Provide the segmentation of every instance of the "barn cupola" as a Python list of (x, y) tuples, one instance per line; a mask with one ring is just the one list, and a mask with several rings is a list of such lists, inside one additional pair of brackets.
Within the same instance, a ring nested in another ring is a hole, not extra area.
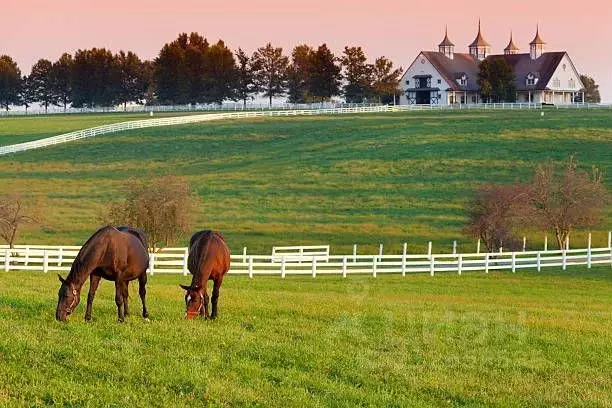
[(447, 58), (452, 59), (454, 58), (454, 45), (450, 40), (448, 36), (448, 31), (446, 26), (445, 32), (445, 36), (443, 40), (439, 45), (439, 52), (445, 55)]
[(530, 44), (530, 55), (532, 60), (536, 60), (537, 59), (543, 54), (544, 50), (545, 43), (542, 39), (539, 34), (539, 25), (538, 25), (535, 38), (534, 39)]
[(469, 47), (469, 53), (475, 58), (481, 61), (487, 58), (491, 53), (491, 47), (489, 43), (483, 38), (481, 31), (481, 24), (479, 19), (478, 33), (476, 38)]
[(511, 55), (518, 54), (520, 50), (518, 46), (514, 43), (513, 39), (513, 35), (511, 31), (510, 40), (510, 41), (508, 45), (504, 50), (504, 54), (507, 55)]

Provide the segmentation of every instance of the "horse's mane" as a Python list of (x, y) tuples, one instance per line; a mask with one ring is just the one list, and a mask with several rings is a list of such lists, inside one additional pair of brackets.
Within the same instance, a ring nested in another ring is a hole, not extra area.
[(117, 229), (117, 230), (122, 232), (126, 232), (131, 234), (137, 237), (141, 242), (146, 250), (148, 251), (149, 248), (148, 243), (148, 239), (146, 233), (141, 229), (131, 227), (127, 226), (120, 226), (115, 228)]
[[(195, 276), (195, 271), (198, 271), (199, 264), (202, 254), (207, 253), (209, 244), (215, 237), (220, 239), (224, 242), (224, 238), (222, 234), (218, 232), (209, 230), (204, 230), (198, 232), (194, 234), (190, 240), (189, 250), (188, 265), (189, 268)], [(206, 245), (201, 245), (202, 240), (206, 241)]]
[(75, 275), (79, 273), (83, 264), (86, 260), (86, 256), (90, 253), (90, 249), (94, 241), (97, 240), (100, 235), (108, 231), (116, 230), (116, 228), (109, 225), (101, 228), (92, 235), (83, 245), (79, 251), (73, 263), (69, 274), (66, 279), (73, 279)]

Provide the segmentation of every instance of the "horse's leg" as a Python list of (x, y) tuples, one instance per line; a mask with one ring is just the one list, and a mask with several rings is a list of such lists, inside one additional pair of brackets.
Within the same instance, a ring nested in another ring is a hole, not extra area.
[(95, 297), (96, 292), (101, 279), (101, 277), (96, 275), (93, 272), (90, 276), (90, 283), (85, 316), (85, 321), (91, 321), (92, 307), (93, 301)]
[(124, 311), (124, 315), (126, 318), (129, 314), (129, 288), (128, 290), (129, 283), (127, 280), (122, 287), (123, 307)]
[(124, 294), (123, 286), (125, 283), (121, 281), (117, 280), (115, 283), (116, 292), (115, 301), (117, 306), (118, 314), (118, 318), (119, 322), (123, 322), (124, 321), (123, 300), (123, 292)]
[(207, 281), (205, 285), (203, 288), (203, 306), (200, 310), (200, 315), (204, 317), (205, 319), (209, 319), (210, 318), (209, 311), (209, 296), (207, 292)]
[(145, 271), (139, 278), (139, 294), (141, 299), (143, 311), (142, 309), (142, 316), (144, 319), (148, 319), (149, 315), (146, 305), (146, 291), (147, 275)]
[(212, 312), (211, 319), (216, 319), (218, 315), (218, 301), (220, 288), (223, 280), (223, 276), (221, 275), (220, 277), (214, 280), (214, 284), (212, 296)]

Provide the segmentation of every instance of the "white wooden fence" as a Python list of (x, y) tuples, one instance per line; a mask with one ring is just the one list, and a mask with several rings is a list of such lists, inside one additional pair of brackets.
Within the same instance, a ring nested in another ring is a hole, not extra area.
[[(278, 263), (278, 255), (247, 255), (245, 250), (242, 254), (231, 256), (231, 265), (230, 274), (254, 276), (259, 275), (275, 275), (283, 278), (288, 275), (334, 275), (343, 276), (361, 274), (368, 274), (376, 277), (380, 274), (395, 274), (428, 273), (432, 276), (442, 272), (461, 273), (471, 271), (483, 271), (508, 270), (514, 272), (518, 269), (533, 269), (538, 271), (546, 267), (559, 267), (564, 270), (569, 266), (586, 265), (589, 269), (593, 265), (606, 264), (612, 266), (612, 244), (605, 248), (590, 248), (541, 251), (447, 254), (407, 254), (405, 244), (403, 253), (396, 255), (347, 255), (305, 256), (299, 259), (292, 255), (285, 257), (281, 256)], [(14, 271), (67, 272), (80, 248), (72, 246), (32, 246), (22, 245), (12, 249), (5, 246), (0, 248), (0, 271)], [(187, 262), (188, 252), (187, 248), (169, 248), (157, 253), (150, 254), (150, 263), (149, 274), (179, 274), (188, 275)]]

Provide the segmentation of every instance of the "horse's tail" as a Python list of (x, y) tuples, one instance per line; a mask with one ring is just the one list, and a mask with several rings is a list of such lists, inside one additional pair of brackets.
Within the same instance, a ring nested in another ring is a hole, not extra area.
[(89, 267), (95, 254), (102, 250), (101, 258), (103, 257), (107, 249), (105, 244), (102, 248), (97, 244), (97, 240), (105, 234), (111, 231), (118, 231), (113, 226), (106, 226), (101, 228), (92, 235), (83, 245), (76, 256), (67, 279), (71, 279), (79, 273), (85, 268)]

